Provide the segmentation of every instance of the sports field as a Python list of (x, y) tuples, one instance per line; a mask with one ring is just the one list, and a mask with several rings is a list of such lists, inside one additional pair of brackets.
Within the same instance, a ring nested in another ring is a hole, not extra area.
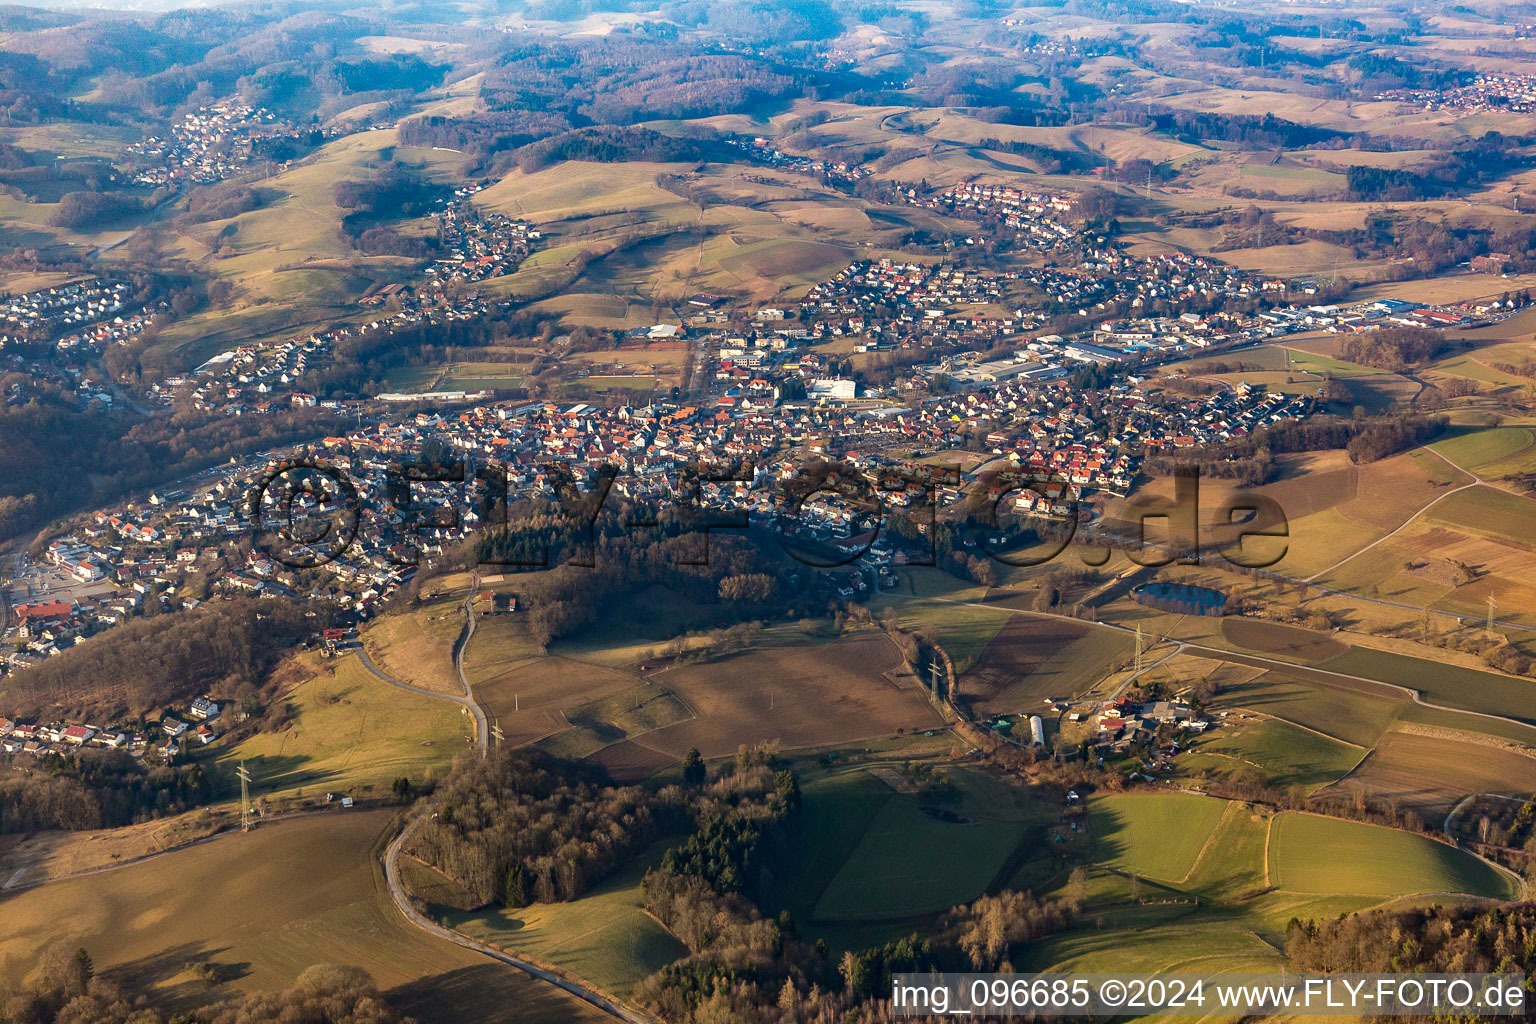
[(1350, 894), (1385, 897), (1418, 893), (1463, 893), (1508, 899), (1519, 893), (1508, 876), (1456, 848), (1415, 834), (1363, 823), (1329, 818), (1298, 812), (1285, 812), (1274, 819), (1269, 855), (1271, 882), (1278, 887), (1297, 893)]
[(388, 372), (387, 379), (391, 388), (402, 392), (439, 391), (463, 391), (470, 392), (519, 387), (523, 379), (522, 368), (517, 364), (482, 361), (478, 362), (456, 362), (427, 366), (407, 366), (395, 367)]

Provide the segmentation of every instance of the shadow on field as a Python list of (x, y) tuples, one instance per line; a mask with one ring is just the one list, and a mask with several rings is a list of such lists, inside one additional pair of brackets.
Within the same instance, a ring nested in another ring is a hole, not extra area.
[(1105, 808), (1099, 821), (1095, 823), (1092, 834), (1093, 861), (1101, 864), (1113, 862), (1129, 850), (1122, 836), (1128, 825), (1127, 819), (1117, 810)]
[[(274, 791), (291, 789), (296, 786), (308, 786), (317, 785), (339, 776), (339, 772), (333, 769), (308, 768), (313, 759), (306, 755), (280, 755), (257, 755), (246, 758), (244, 762), (253, 777), (252, 792), (253, 797), (265, 795)], [(234, 781), (234, 766), (229, 766), (228, 792), (238, 792), (238, 781)]]
[[(155, 999), (173, 1007), (202, 1006), (218, 994), (215, 988), (218, 984), (237, 980), (250, 974), (250, 963), (221, 962), (216, 958), (229, 948), (209, 949), (200, 943), (189, 942), (175, 945), (151, 955), (114, 966), (105, 974), (128, 992), (144, 991), (154, 987), (158, 989)], [(175, 983), (168, 983), (179, 975), (183, 978)]]
[(539, 1024), (569, 1021), (577, 1022), (606, 1020), (604, 1015), (548, 985), (534, 981), (509, 966), (487, 963), (426, 977), (384, 992), (388, 1001), (402, 1013), (424, 1024), (460, 1024), (471, 1021), (481, 1024)]

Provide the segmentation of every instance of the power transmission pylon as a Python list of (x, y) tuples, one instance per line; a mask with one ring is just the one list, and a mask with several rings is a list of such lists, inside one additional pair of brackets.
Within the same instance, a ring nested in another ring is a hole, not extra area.
[(498, 746), (504, 741), (504, 734), (498, 723), (493, 722), (490, 731), (490, 735), (496, 742)]
[(251, 779), (250, 772), (242, 760), (236, 772), (241, 782), (241, 831), (249, 831), (251, 827), (251, 806), (249, 794), (249, 786)]
[(1486, 630), (1492, 634), (1494, 625), (1495, 607), (1496, 606), (1494, 597), (1491, 594), (1488, 599), (1488, 610), (1486, 624)]
[(1136, 638), (1134, 672), (1137, 677), (1143, 672), (1144, 650), (1144, 635), (1141, 626), (1138, 624), (1136, 632)]

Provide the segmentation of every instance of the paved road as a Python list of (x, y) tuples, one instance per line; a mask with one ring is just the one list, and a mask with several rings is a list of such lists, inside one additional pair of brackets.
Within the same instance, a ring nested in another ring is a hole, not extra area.
[(479, 576), (475, 573), (464, 604), (465, 626), (454, 648), (453, 657), (455, 668), (465, 695), (465, 702), (476, 718), (477, 740), (480, 755), (483, 759), (489, 752), (489, 729), (483, 710), (474, 702), (472, 689), (467, 679), (463, 664), (464, 653), (475, 632), (476, 622), (473, 605), (478, 590)]
[(618, 1019), (633, 1024), (658, 1024), (654, 1019), (616, 1003), (577, 982), (568, 979), (439, 925), (419, 913), (409, 900), (401, 883), (398, 862), (402, 846), (410, 833), (419, 823), (418, 819), (402, 832), (387, 848), (385, 859), (386, 877), (391, 895), (396, 905), (409, 922), (425, 932), (513, 967), (579, 998)]
[(1469, 794), (1455, 805), (1447, 815), (1443, 824), (1443, 830), (1451, 843), (1461, 850), (1472, 855), (1497, 871), (1510, 877), (1515, 881), (1521, 900), (1529, 897), (1530, 885), (1523, 876), (1464, 844), (1452, 831), (1452, 822), (1456, 815), (1469, 803), (1480, 796), (1517, 803), (1527, 802), (1522, 798), (1516, 798), (1494, 793)]
[[(150, 215), (142, 226), (146, 226), (155, 222), (167, 206), (173, 203), (182, 196), (182, 191), (178, 190), (166, 196), (150, 211)], [(92, 250), (90, 255), (92, 259), (98, 258), (103, 254), (119, 247), (126, 243), (137, 231), (136, 226), (114, 242), (101, 245)]]
[(1536, 729), (1530, 722), (1506, 716), (1438, 704), (1424, 699), (1420, 690), (1399, 684), (1303, 665), (1299, 665), (1251, 655), (1240, 654), (1195, 644), (1185, 644), (1185, 649), (1199, 656), (1218, 659), (1264, 669), (1281, 669), (1301, 679), (1325, 684), (1340, 681), (1395, 690), (1411, 698), (1415, 704), (1431, 709), (1472, 716), (1517, 726), (1526, 729)]
[(488, 735), (485, 714), (469, 695), (455, 695), (412, 685), (398, 680), (381, 670), (372, 660), (365, 649), (360, 645), (353, 649), (363, 667), (378, 679), (401, 689), (426, 696), (449, 701), (463, 706), (474, 716), (476, 724), (477, 743), (483, 757), (488, 747)]
[(1463, 809), (1467, 805), (1479, 797), (1486, 797), (1514, 803), (1526, 803), (1526, 798), (1512, 797), (1495, 793), (1475, 793), (1468, 795), (1456, 804), (1447, 815), (1442, 827), (1447, 837), (1460, 846), (1460, 842), (1452, 831), (1452, 823), (1454, 819)]

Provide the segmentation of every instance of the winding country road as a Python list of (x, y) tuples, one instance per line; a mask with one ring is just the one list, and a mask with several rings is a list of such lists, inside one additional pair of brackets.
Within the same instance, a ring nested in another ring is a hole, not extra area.
[[(424, 932), (512, 967), (578, 998), (628, 1024), (656, 1024), (654, 1019), (614, 1002), (602, 994), (544, 968), (435, 923), (417, 910), (406, 891), (399, 871), (399, 858), (406, 840), (424, 819), (418, 814), (388, 846), (384, 858), (385, 876), (392, 900), (408, 922)], [(473, 578), (463, 605), (465, 625), (454, 645), (453, 660), (464, 694), (460, 696), (415, 686), (396, 679), (381, 670), (360, 644), (354, 651), (363, 667), (380, 680), (407, 691), (455, 703), (467, 709), (475, 718), (477, 747), (480, 758), (488, 757), (490, 736), (486, 716), (476, 701), (464, 670), (463, 657), (477, 625), (473, 604), (480, 583), (477, 573)]]
[(489, 755), (489, 732), (486, 718), (483, 711), (473, 700), (473, 693), (464, 670), (463, 657), (476, 628), (476, 620), (473, 605), (478, 589), (479, 575), (475, 574), (464, 603), (465, 626), (454, 646), (453, 657), (454, 665), (465, 694), (465, 702), (476, 719), (477, 741), (481, 758)]
[(385, 856), (385, 869), (388, 886), (395, 903), (407, 920), (422, 931), (520, 970), (539, 980), (552, 985), (629, 1024), (656, 1024), (654, 1019), (612, 1001), (592, 990), (532, 963), (510, 955), (499, 949), (476, 941), (456, 931), (440, 926), (417, 911), (408, 898), (401, 881), (398, 862), (402, 847), (411, 832), (421, 821), (418, 817), (388, 847)]
[(476, 725), (477, 743), (482, 757), (486, 755), (488, 748), (488, 735), (486, 719), (483, 711), (468, 693), (462, 696), (424, 688), (403, 682), (387, 674), (374, 663), (366, 650), (359, 646), (354, 649), (354, 653), (364, 668), (378, 679), (398, 688), (414, 693), (455, 703), (465, 707), (474, 718)]
[(1496, 793), (1474, 793), (1466, 796), (1449, 811), (1444, 820), (1442, 828), (1448, 838), (1460, 845), (1460, 841), (1456, 837), (1452, 829), (1453, 820), (1470, 803), (1480, 797), (1486, 797), (1503, 801), (1517, 803), (1523, 803), (1527, 802), (1525, 798), (1513, 797)]

